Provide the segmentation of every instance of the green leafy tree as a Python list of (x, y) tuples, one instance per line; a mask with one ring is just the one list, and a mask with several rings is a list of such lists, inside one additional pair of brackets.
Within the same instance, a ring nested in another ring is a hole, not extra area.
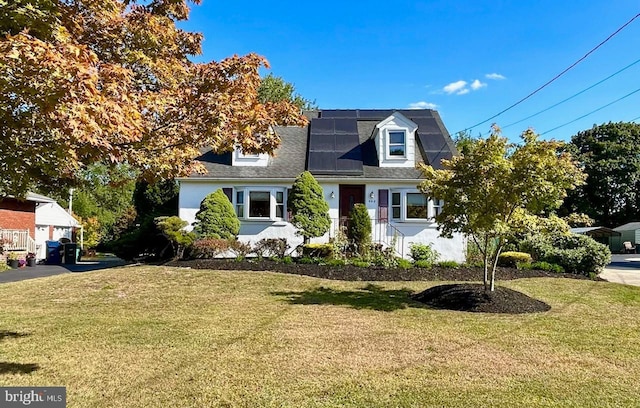
[(305, 171), (296, 178), (288, 197), (287, 206), (292, 214), (290, 221), (298, 230), (298, 234), (303, 236), (305, 244), (313, 237), (319, 237), (328, 232), (331, 224), (329, 213), (329, 206), (324, 198), (324, 194), (322, 188), (310, 172)]
[(196, 214), (196, 221), (194, 224), (194, 231), (198, 237), (220, 239), (229, 239), (236, 238), (239, 232), (240, 227), (240, 223), (236, 215), (232, 204), (222, 190), (223, 189), (219, 189), (205, 197), (200, 206), (200, 210)]
[(170, 243), (173, 250), (174, 257), (178, 258), (182, 258), (184, 253), (185, 248), (192, 244), (195, 239), (194, 233), (185, 232), (184, 228), (189, 224), (177, 216), (168, 217), (164, 216), (155, 218), (155, 223), (158, 229)]
[(609, 122), (578, 133), (572, 137), (569, 147), (587, 175), (586, 183), (569, 194), (562, 209), (562, 214), (566, 215), (576, 212), (585, 214), (594, 219), (597, 225), (614, 226), (640, 219), (640, 124), (619, 122), (615, 123)]
[[(91, 219), (91, 228), (96, 234), (91, 236), (99, 239), (99, 243), (104, 243), (116, 239), (133, 224), (136, 214), (132, 200), (135, 184), (136, 173), (126, 164), (111, 166), (97, 163), (88, 166), (78, 174), (78, 183), (73, 193), (72, 209), (73, 214), (85, 220)], [(69, 197), (64, 190), (58, 190), (53, 196), (63, 207), (67, 207)]]
[(583, 182), (585, 176), (576, 166), (570, 154), (559, 151), (563, 144), (555, 141), (540, 141), (531, 129), (522, 134), (523, 144), (514, 145), (501, 136), (499, 128), (494, 125), (492, 134), (486, 139), (479, 139), (467, 145), (463, 155), (442, 161), (444, 169), (438, 171), (424, 164), (420, 167), (426, 179), (418, 187), (427, 195), (445, 200), (445, 205), (441, 213), (435, 217), (442, 236), (449, 237), (456, 232), (466, 234), (479, 249), (483, 257), (484, 279), (485, 289), (495, 290), (495, 274), (498, 258), (508, 239), (522, 228), (522, 216), (544, 216), (559, 207), (568, 190)]
[(316, 101), (311, 101), (303, 97), (299, 94), (295, 92), (295, 88), (293, 84), (285, 81), (285, 80), (270, 73), (265, 77), (264, 77), (258, 90), (258, 100), (262, 103), (274, 103), (286, 101), (292, 104), (302, 110), (317, 109)]
[(349, 220), (347, 230), (347, 237), (356, 245), (358, 253), (362, 256), (366, 255), (371, 242), (371, 228), (372, 226), (370, 217), (367, 209), (364, 204), (358, 203), (360, 204), (355, 204), (349, 215)]

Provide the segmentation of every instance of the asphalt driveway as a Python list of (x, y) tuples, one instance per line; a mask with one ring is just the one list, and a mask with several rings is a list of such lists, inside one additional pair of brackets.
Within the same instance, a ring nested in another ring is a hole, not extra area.
[(34, 267), (25, 267), (8, 271), (0, 272), (0, 284), (5, 283), (45, 277), (69, 273), (81, 273), (126, 265), (124, 261), (115, 257), (108, 257), (93, 261), (81, 261), (74, 265), (37, 265)]
[(601, 278), (611, 282), (637, 286), (640, 286), (640, 254), (632, 254), (624, 255), (614, 254), (612, 257), (612, 261), (599, 276)]

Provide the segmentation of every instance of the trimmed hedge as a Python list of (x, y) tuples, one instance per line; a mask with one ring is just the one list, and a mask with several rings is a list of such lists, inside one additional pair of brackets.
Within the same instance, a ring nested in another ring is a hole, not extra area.
[(571, 235), (543, 236), (539, 235), (528, 238), (521, 242), (520, 246), (520, 250), (531, 254), (535, 261), (542, 261), (559, 265), (568, 273), (579, 274), (587, 276), (591, 276), (600, 273), (603, 269), (611, 260), (611, 252), (607, 246), (599, 243), (588, 236), (573, 234)]
[(510, 252), (505, 252), (501, 253), (498, 259), (498, 266), (505, 267), (515, 267), (519, 263), (532, 263), (532, 257), (529, 253), (523, 252), (518, 252), (512, 251)]

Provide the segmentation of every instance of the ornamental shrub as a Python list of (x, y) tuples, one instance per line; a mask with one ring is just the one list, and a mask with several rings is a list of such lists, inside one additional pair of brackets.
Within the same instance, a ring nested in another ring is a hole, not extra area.
[(428, 269), (432, 268), (433, 264), (431, 261), (423, 260), (417, 260), (419, 261), (414, 261), (413, 265), (417, 268), (421, 268)]
[(289, 248), (286, 238), (266, 238), (268, 239), (263, 239), (257, 242), (252, 251), (257, 254), (259, 258), (266, 257), (264, 256), (271, 257), (283, 258)]
[(291, 211), (292, 215), (290, 222), (298, 229), (297, 234), (303, 236), (305, 243), (308, 243), (309, 238), (322, 236), (329, 231), (331, 223), (329, 215), (329, 206), (324, 197), (324, 193), (322, 188), (310, 172), (305, 171), (297, 177), (288, 196), (287, 203), (287, 208)]
[(413, 267), (413, 265), (410, 260), (399, 258), (401, 259), (397, 259), (397, 267), (401, 269), (409, 269)]
[(240, 227), (240, 223), (236, 215), (232, 204), (222, 190), (223, 189), (219, 189), (205, 197), (200, 206), (200, 210), (196, 214), (196, 221), (194, 224), (194, 231), (200, 238), (227, 239), (232, 239), (237, 237)]
[(561, 235), (545, 236), (539, 235), (528, 238), (521, 243), (521, 250), (530, 253), (535, 261), (542, 261), (559, 265), (568, 273), (581, 274), (587, 276), (592, 276), (598, 274), (611, 261), (611, 252), (607, 246), (599, 243), (588, 236), (573, 234), (571, 235)]
[(457, 269), (461, 266), (458, 262), (450, 260), (446, 260), (448, 261), (441, 261), (436, 263), (436, 266), (444, 268), (450, 268)]
[(194, 259), (208, 259), (217, 257), (217, 256), (225, 253), (231, 249), (235, 240), (231, 240), (211, 238), (204, 238), (195, 241), (191, 246), (190, 257)]
[(347, 236), (352, 243), (356, 246), (358, 253), (362, 256), (366, 254), (369, 248), (371, 241), (371, 220), (365, 204), (355, 204), (349, 216), (349, 219), (347, 231)]
[(498, 261), (498, 266), (505, 267), (515, 267), (519, 263), (532, 263), (532, 258), (529, 253), (521, 252), (504, 252), (499, 255)]
[(440, 254), (432, 248), (432, 243), (427, 244), (417, 243), (411, 243), (410, 248), (410, 254), (411, 258), (415, 261), (426, 261), (432, 264), (436, 262)]

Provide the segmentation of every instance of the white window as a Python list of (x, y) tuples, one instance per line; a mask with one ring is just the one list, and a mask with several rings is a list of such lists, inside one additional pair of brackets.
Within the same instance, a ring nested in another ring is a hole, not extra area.
[(415, 190), (396, 190), (391, 192), (391, 219), (397, 222), (432, 221), (433, 217), (441, 212), (444, 204), (443, 200), (431, 200), (425, 195)]
[(441, 214), (444, 204), (444, 200), (438, 199), (437, 198), (432, 200), (433, 216), (434, 217), (440, 214)]
[(240, 188), (236, 188), (235, 200), (234, 204), (238, 218), (242, 219), (269, 220), (280, 220), (284, 218), (285, 210), (285, 188), (253, 187), (244, 187)]
[(406, 135), (405, 131), (394, 130), (388, 132), (388, 156), (391, 158), (406, 158)]
[(409, 219), (423, 219), (423, 220), (428, 218), (428, 205), (427, 198), (424, 194), (420, 193), (406, 193), (406, 218)]
[(238, 150), (238, 154), (237, 152), (238, 158), (242, 159), (255, 158), (259, 158), (259, 154), (257, 153), (252, 154), (250, 153), (245, 153), (241, 150)]

